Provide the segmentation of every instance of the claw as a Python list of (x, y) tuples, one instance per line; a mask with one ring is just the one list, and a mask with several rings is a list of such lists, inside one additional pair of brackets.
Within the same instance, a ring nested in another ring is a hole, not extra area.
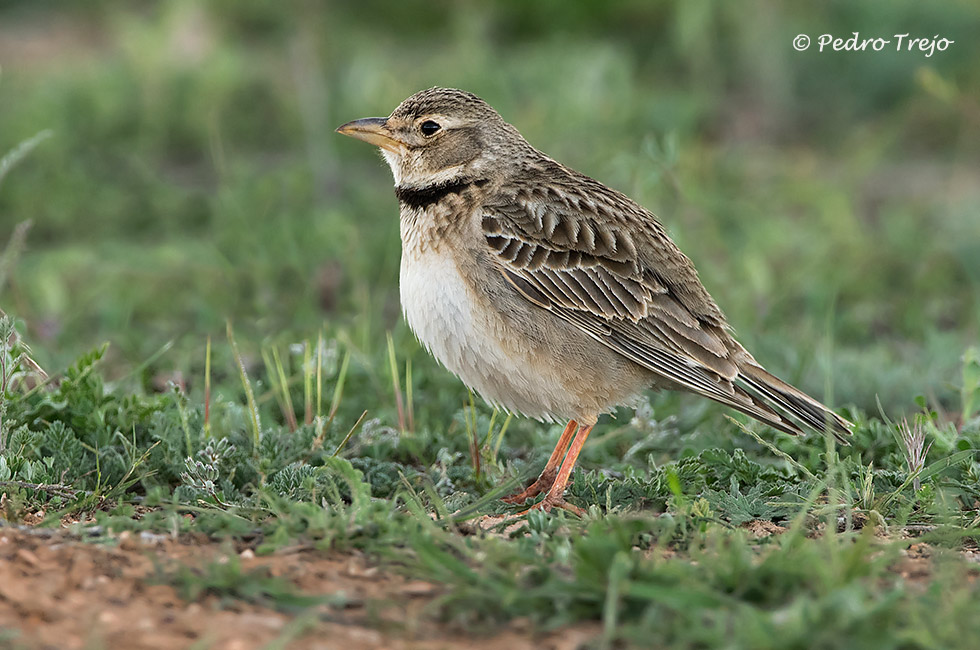
[(563, 497), (554, 497), (549, 493), (545, 498), (524, 511), (517, 513), (517, 516), (522, 516), (527, 514), (533, 510), (539, 510), (550, 513), (553, 508), (560, 508), (568, 511), (582, 518), (586, 514), (585, 510), (567, 502)]
[(529, 499), (549, 490), (552, 486), (558, 471), (546, 469), (534, 482), (521, 492), (502, 497), (501, 500), (506, 503), (514, 505), (526, 502)]

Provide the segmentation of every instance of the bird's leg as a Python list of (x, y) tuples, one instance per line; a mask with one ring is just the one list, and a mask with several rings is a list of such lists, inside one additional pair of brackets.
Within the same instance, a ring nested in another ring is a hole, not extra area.
[(526, 500), (550, 489), (558, 473), (561, 462), (578, 427), (578, 423), (574, 420), (570, 420), (560, 437), (545, 467), (537, 479), (523, 491), (501, 498), (504, 502), (512, 504), (522, 503)]
[(572, 443), (557, 475), (548, 493), (543, 500), (533, 506), (529, 510), (539, 509), (548, 512), (556, 506), (570, 511), (580, 516), (584, 515), (584, 510), (566, 502), (563, 495), (572, 471), (579, 455), (594, 425), (587, 425), (579, 430)]

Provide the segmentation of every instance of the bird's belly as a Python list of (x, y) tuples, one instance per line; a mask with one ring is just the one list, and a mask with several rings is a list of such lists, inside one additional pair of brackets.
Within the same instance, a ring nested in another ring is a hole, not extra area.
[(533, 354), (514, 354), (503, 338), (520, 337), (520, 332), (507, 332), (491, 309), (476, 307), (476, 291), (469, 287), (451, 257), (434, 252), (403, 251), (400, 274), (400, 296), (404, 315), (409, 325), (422, 344), (436, 359), (489, 402), (505, 409), (539, 419), (549, 420), (572, 417), (574, 397), (560, 374), (534, 363)]

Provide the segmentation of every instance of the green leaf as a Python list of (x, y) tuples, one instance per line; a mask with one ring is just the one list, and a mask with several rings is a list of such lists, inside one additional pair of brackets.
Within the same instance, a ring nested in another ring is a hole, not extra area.
[(930, 478), (949, 468), (959, 464), (971, 458), (980, 451), (976, 449), (969, 449), (960, 451), (932, 463), (923, 469), (917, 477), (921, 480), (925, 480)]

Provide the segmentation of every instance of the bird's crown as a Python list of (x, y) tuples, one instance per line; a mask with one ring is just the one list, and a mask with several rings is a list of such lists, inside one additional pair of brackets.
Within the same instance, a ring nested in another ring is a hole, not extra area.
[(416, 93), (403, 101), (393, 112), (391, 117), (411, 119), (430, 114), (451, 114), (461, 117), (478, 118), (494, 116), (498, 116), (497, 112), (484, 100), (472, 93), (458, 89), (450, 88), (433, 87)]

